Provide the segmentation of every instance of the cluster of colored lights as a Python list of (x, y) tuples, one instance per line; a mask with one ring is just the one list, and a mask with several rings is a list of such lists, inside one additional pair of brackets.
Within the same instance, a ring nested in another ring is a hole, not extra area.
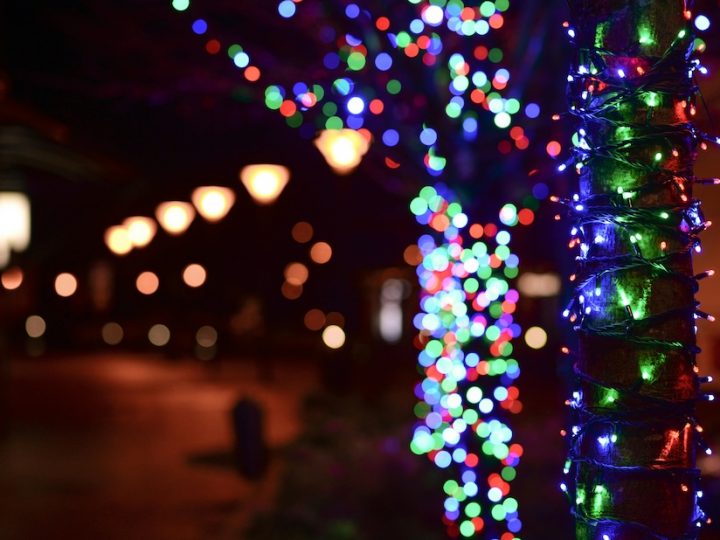
[[(318, 28), (312, 39), (318, 39), (327, 50), (318, 61), (322, 65), (310, 66), (302, 72), (313, 73), (313, 81), (278, 81), (264, 87), (264, 103), (268, 109), (278, 111), (290, 127), (299, 128), (302, 135), (311, 138), (318, 130), (347, 128), (366, 131), (365, 136), (383, 143), (386, 167), (393, 169), (399, 167), (404, 158), (403, 151), (422, 152), (426, 171), (435, 177), (441, 175), (447, 166), (447, 159), (440, 154), (438, 141), (442, 126), (429, 126), (423, 122), (427, 117), (428, 96), (443, 96), (445, 113), (452, 126), (452, 136), (465, 141), (474, 141), (481, 129), (482, 110), (489, 112), (497, 128), (512, 131), (510, 140), (503, 139), (497, 147), (501, 153), (525, 149), (529, 146), (528, 136), (520, 125), (513, 128), (514, 116), (524, 110), (526, 118), (536, 118), (540, 112), (537, 104), (531, 103), (524, 107), (516, 97), (502, 97), (510, 81), (510, 72), (499, 65), (503, 59), (503, 50), (497, 47), (473, 46), (467, 38), (484, 36), (503, 27), (510, 0), (485, 1), (472, 6), (459, 0), (439, 1), (408, 0), (410, 12), (388, 7), (386, 14), (373, 14), (361, 2), (344, 5), (343, 20), (324, 20), (309, 9), (307, 15)], [(260, 81), (261, 70), (251, 63), (250, 55), (237, 44), (226, 48), (229, 56), (250, 82)], [(405, 80), (414, 69), (413, 64), (401, 63), (403, 58), (418, 59), (424, 66), (437, 72), (437, 76), (425, 78), (431, 87), (417, 89), (417, 81)], [(278, 3), (278, 14), (286, 20), (301, 17), (300, 0), (283, 0)], [(205, 20), (197, 19), (191, 24), (194, 33), (205, 36), (209, 30)], [(208, 53), (217, 54), (222, 48), (220, 40), (212, 37), (204, 45)], [(400, 129), (393, 127), (399, 121), (408, 128)], [(184, 11), (190, 2), (182, 2)], [(437, 68), (446, 65), (446, 71)]]
[[(523, 410), (515, 382), (521, 372), (518, 363), (513, 357), (512, 339), (520, 336), (521, 330), (512, 318), (520, 295), (507, 281), (518, 276), (519, 258), (510, 251), (511, 232), (493, 223), (469, 225), (469, 218), (450, 193), (440, 188), (425, 187), (409, 205), (418, 222), (432, 229), (432, 233), (421, 236), (418, 244), (423, 260), (416, 270), (422, 288), (421, 311), (413, 321), (419, 333), (415, 343), (420, 350), (418, 361), (424, 378), (415, 389), (420, 401), (414, 410), (420, 421), (414, 432), (410, 450), (419, 455), (426, 454), (438, 467), (455, 471), (458, 476), (445, 482), (444, 489), (446, 495), (444, 521), (451, 537), (484, 535), (502, 540), (516, 540), (522, 527), (518, 514), (518, 502), (510, 494), (510, 483), (516, 478), (516, 468), (523, 453), (522, 445), (512, 442), (513, 432), (505, 421), (508, 415)], [(507, 204), (500, 210), (499, 221), (505, 227), (532, 223), (535, 214), (528, 207), (519, 211), (515, 205)]]
[[(558, 167), (559, 171), (574, 169), (580, 177), (581, 192), (564, 201), (574, 219), (569, 247), (578, 249), (578, 272), (570, 276), (576, 292), (563, 313), (581, 337), (575, 369), (580, 383), (567, 404), (580, 412), (570, 432), (561, 432), (570, 439), (570, 455), (563, 472), (575, 480), (559, 486), (569, 496), (578, 525), (577, 536), (611, 539), (638, 535), (656, 538), (697, 538), (699, 528), (711, 521), (697, 505), (701, 497), (695, 447), (713, 453), (701, 438), (703, 430), (695, 418), (695, 401), (715, 399), (699, 387), (713, 378), (700, 376), (695, 360), (697, 327), (692, 320), (715, 318), (696, 308), (697, 281), (714, 275), (713, 269), (692, 275), (692, 254), (701, 252), (699, 234), (712, 224), (701, 215), (700, 202), (692, 197), (692, 184), (720, 184), (717, 178), (696, 178), (693, 174), (696, 147), (706, 150), (708, 142), (720, 143), (720, 138), (705, 135), (692, 126), (697, 92), (695, 72), (708, 73), (691, 52), (703, 52), (706, 44), (692, 33), (693, 12), (685, 8), (677, 36), (668, 36), (663, 55), (652, 49), (660, 32), (650, 24), (637, 26), (635, 53), (626, 57), (627, 45), (617, 52), (603, 47), (608, 23), (584, 19), (579, 29), (595, 28), (590, 35), (579, 36), (570, 23), (564, 23), (571, 40), (577, 40), (580, 54), (568, 77), (571, 114), (581, 123), (572, 138), (573, 156)], [(631, 487), (640, 475), (650, 493), (647, 506)], [(631, 102), (641, 105), (647, 125), (638, 125), (628, 106)], [(694, 26), (700, 31), (708, 29), (711, 23), (703, 14), (694, 18)], [(545, 149), (553, 158), (561, 153), (561, 144), (551, 141)], [(655, 519), (662, 511), (648, 512), (649, 507), (673, 512), (669, 521)], [(598, 134), (597, 126), (610, 126), (611, 136)], [(640, 9), (633, 20), (653, 20)], [(588, 51), (582, 44), (595, 39), (597, 49)], [(613, 364), (612, 358), (622, 358), (621, 368)], [(596, 355), (612, 347), (616, 353)], [(671, 327), (684, 329), (673, 333)]]
[[(246, 80), (250, 82), (256, 82), (260, 79), (261, 73), (260, 69), (251, 63), (250, 55), (241, 45), (234, 43), (226, 47), (226, 53), (236, 67), (243, 70), (243, 74)], [(192, 32), (197, 35), (203, 37), (207, 36), (209, 28), (208, 22), (205, 19), (199, 18), (193, 21), (191, 25)], [(223, 46), (220, 40), (215, 38), (208, 38), (204, 46), (206, 52), (211, 55), (217, 55), (222, 51)], [(190, 0), (172, 0), (172, 7), (178, 11), (185, 11), (189, 9), (190, 5)]]

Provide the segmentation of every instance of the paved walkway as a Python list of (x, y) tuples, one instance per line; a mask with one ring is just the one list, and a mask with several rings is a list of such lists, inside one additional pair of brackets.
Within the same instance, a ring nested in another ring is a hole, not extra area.
[(55, 358), (17, 361), (10, 364), (0, 450), (0, 538), (4, 540), (65, 539), (169, 539), (178, 540), (242, 538), (240, 531), (254, 512), (270, 504), (281, 468), (276, 459), (265, 481), (255, 483), (247, 482), (234, 472), (228, 454), (233, 442), (228, 411), (239, 397), (247, 396), (261, 403), (265, 409), (266, 438), (274, 450), (291, 441), (299, 433), (299, 404), (314, 385), (313, 370), (285, 365), (271, 384), (257, 382), (255, 366), (248, 364), (226, 364), (217, 371), (191, 361), (171, 362), (157, 357), (122, 354), (98, 354), (75, 359)]

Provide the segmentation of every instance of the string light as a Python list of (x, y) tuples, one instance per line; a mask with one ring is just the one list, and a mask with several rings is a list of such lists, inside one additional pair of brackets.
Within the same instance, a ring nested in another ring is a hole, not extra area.
[[(346, 6), (342, 31), (292, 0), (282, 0), (277, 4), (280, 18), (300, 24), (310, 22), (318, 26), (320, 41), (327, 46), (309, 71), (320, 74), (313, 82), (279, 80), (265, 86), (263, 100), (267, 108), (278, 112), (289, 126), (310, 137), (317, 131), (347, 129), (364, 132), (365, 139), (382, 141), (388, 154), (384, 162), (389, 169), (398, 168), (399, 162), (394, 149), (402, 142), (414, 152), (418, 137), (424, 154), (423, 161), (428, 173), (439, 177), (447, 167), (447, 159), (439, 153), (438, 131), (422, 121), (431, 115), (423, 107), (428, 95), (449, 95), (444, 104), (445, 116), (456, 128), (453, 134), (460, 140), (473, 142), (479, 134), (478, 115), (489, 111), (497, 129), (510, 131), (524, 109), (527, 118), (537, 118), (540, 112), (538, 105), (533, 102), (524, 107), (517, 98), (503, 96), (509, 90), (511, 78), (509, 71), (501, 66), (504, 56), (501, 48), (476, 45), (476, 36), (485, 36), (504, 27), (510, 0), (483, 1), (479, 6), (458, 0), (441, 5), (427, 0), (407, 0), (416, 15), (391, 20), (386, 14), (373, 13), (354, 4)], [(443, 76), (430, 78), (432, 88), (418, 91), (411, 85), (406, 85), (398, 68), (401, 61), (403, 68), (417, 62)], [(227, 47), (228, 58), (242, 71), (249, 82), (259, 82), (261, 71), (252, 61), (251, 54), (238, 43)], [(530, 141), (523, 129), (519, 128), (509, 145), (506, 139), (500, 147), (504, 154), (514, 146), (519, 150), (527, 149)], [(423, 124), (421, 129), (386, 129), (411, 113), (416, 125)], [(193, 32), (205, 39), (210, 29), (205, 19), (195, 19), (191, 26)], [(208, 54), (217, 54), (221, 41), (211, 37), (204, 45)], [(406, 105), (413, 101), (412, 112)]]
[[(422, 288), (421, 311), (413, 321), (419, 333), (415, 343), (420, 350), (418, 361), (425, 377), (416, 387), (416, 395), (421, 400), (415, 408), (420, 421), (414, 432), (410, 450), (417, 454), (424, 454), (440, 468), (453, 470), (453, 478), (445, 482), (445, 521), (450, 536), (506, 538), (515, 538), (522, 527), (516, 499), (510, 496), (510, 487), (523, 451), (522, 445), (512, 442), (513, 434), (507, 422), (508, 415), (520, 412), (522, 405), (515, 382), (521, 371), (513, 356), (512, 339), (520, 336), (521, 330), (512, 317), (519, 295), (507, 282), (517, 276), (519, 259), (509, 250), (510, 233), (494, 224), (472, 226), (467, 234), (468, 219), (461, 206), (447, 189), (424, 187), (409, 207), (418, 221), (433, 231), (421, 237), (418, 244), (423, 258), (416, 271)], [(500, 216), (508, 221), (509, 213), (506, 209)]]
[[(694, 497), (699, 481), (692, 445), (702, 445), (694, 416), (694, 401), (699, 400), (694, 319), (710, 317), (696, 308), (697, 280), (714, 274), (710, 271), (692, 276), (692, 253), (701, 249), (697, 235), (707, 227), (698, 201), (691, 198), (695, 148), (711, 138), (699, 133), (691, 121), (697, 89), (693, 77), (700, 64), (689, 57), (695, 43), (687, 13), (677, 13), (682, 29), (666, 40), (652, 24), (654, 8), (643, 8), (633, 15), (637, 23), (636, 42), (622, 47), (613, 37), (617, 53), (605, 47), (610, 24), (625, 25), (624, 13), (601, 19), (587, 10), (571, 35), (579, 50), (569, 77), (570, 112), (581, 124), (571, 158), (557, 168), (562, 172), (572, 164), (579, 175), (580, 193), (562, 202), (573, 220), (570, 248), (578, 248), (575, 294), (563, 312), (579, 334), (579, 350), (574, 367), (580, 384), (567, 404), (577, 411), (578, 425), (571, 430), (569, 459), (563, 471), (574, 481), (565, 486), (576, 519), (578, 537), (610, 539), (640, 536), (662, 540), (697, 537), (697, 530), (706, 520)], [(671, 24), (672, 12), (663, 24)]]

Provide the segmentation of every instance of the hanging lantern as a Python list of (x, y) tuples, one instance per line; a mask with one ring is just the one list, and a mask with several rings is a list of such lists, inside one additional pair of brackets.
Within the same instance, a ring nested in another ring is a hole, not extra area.
[(235, 203), (235, 193), (229, 188), (217, 186), (202, 186), (195, 189), (192, 194), (191, 199), (193, 204), (201, 216), (208, 221), (215, 222), (222, 220), (224, 218)]
[(9, 262), (12, 251), (20, 252), (27, 248), (30, 242), (31, 219), (30, 202), (27, 196), (20, 192), (0, 192), (0, 268), (6, 266)]
[(120, 256), (128, 254), (132, 250), (133, 246), (130, 236), (125, 226), (117, 225), (107, 229), (104, 236), (105, 243), (109, 250), (115, 254)]
[(268, 205), (273, 203), (279, 196), (289, 181), (290, 174), (289, 169), (281, 165), (267, 164), (256, 164), (243, 167), (240, 172), (240, 178), (243, 184), (256, 203), (263, 205)]
[(165, 231), (172, 235), (179, 235), (186, 231), (192, 222), (195, 216), (195, 210), (191, 204), (183, 201), (170, 201), (159, 204), (156, 210), (156, 218)]
[(345, 175), (351, 173), (360, 163), (363, 157), (367, 152), (370, 144), (367, 138), (357, 131), (352, 129), (334, 129), (330, 130), (323, 130), (315, 140), (314, 143), (321, 153), (330, 167), (339, 175)]
[(133, 246), (139, 248), (147, 246), (153, 239), (157, 231), (157, 227), (156, 223), (152, 218), (140, 216), (128, 217), (124, 222), (122, 226), (127, 230), (129, 239)]

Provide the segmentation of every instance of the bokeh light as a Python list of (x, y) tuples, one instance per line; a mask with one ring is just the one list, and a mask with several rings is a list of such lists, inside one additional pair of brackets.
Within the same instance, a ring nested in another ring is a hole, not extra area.
[(324, 264), (330, 261), (332, 254), (332, 248), (328, 243), (324, 242), (317, 242), (311, 247), (310, 254), (312, 261), (318, 264)]
[(129, 239), (133, 247), (140, 248), (148, 245), (154, 237), (157, 231), (157, 226), (155, 221), (149, 217), (135, 216), (126, 219), (122, 225), (127, 231)]
[(195, 336), (196, 341), (199, 346), (207, 348), (213, 347), (216, 345), (218, 338), (218, 334), (217, 330), (213, 326), (206, 325), (199, 328)]
[(24, 279), (24, 275), (22, 270), (18, 267), (11, 267), (3, 272), (0, 278), (0, 282), (6, 290), (14, 290), (19, 288), (22, 284)]
[(201, 216), (208, 221), (215, 222), (222, 220), (227, 214), (235, 203), (235, 193), (229, 188), (218, 186), (202, 186), (195, 189), (191, 195), (191, 199), (193, 204)]
[(554, 273), (537, 273), (527, 272), (520, 275), (518, 282), (518, 289), (524, 295), (530, 297), (550, 297), (558, 295), (561, 291), (562, 283), (559, 275)]
[(419, 247), (415, 244), (411, 244), (404, 249), (403, 255), (403, 259), (408, 265), (415, 266), (419, 265), (422, 261), (422, 254)]
[(128, 254), (132, 250), (133, 245), (128, 232), (125, 227), (117, 225), (118, 226), (113, 226), (107, 229), (104, 236), (105, 243), (109, 250), (116, 255), (120, 255), (120, 256)]
[(292, 300), (296, 300), (302, 295), (303, 291), (303, 286), (299, 284), (296, 284), (286, 281), (281, 285), (281, 294), (287, 299)]
[(325, 328), (322, 333), (322, 339), (325, 345), (329, 348), (334, 349), (338, 349), (342, 347), (345, 343), (346, 337), (344, 330), (338, 326), (334, 325), (330, 325)]
[(47, 326), (45, 320), (41, 316), (37, 315), (32, 315), (27, 318), (25, 324), (25, 329), (28, 336), (32, 338), (38, 338), (44, 335), (46, 331)]
[(306, 265), (298, 262), (294, 262), (287, 265), (284, 271), (285, 280), (291, 285), (300, 286), (306, 282), (309, 276), (309, 271)]
[(19, 252), (23, 251), (29, 246), (31, 233), (31, 209), (30, 200), (24, 192), (8, 192), (2, 191), (0, 195), (0, 269), (10, 262), (10, 255), (12, 250)]
[(186, 266), (183, 272), (182, 277), (185, 284), (190, 287), (195, 288), (201, 287), (205, 282), (207, 277), (207, 273), (205, 269), (202, 265), (195, 263)]
[[(512, 318), (520, 295), (508, 283), (518, 275), (519, 258), (509, 249), (511, 233), (493, 223), (472, 224), (452, 193), (442, 186), (426, 186), (409, 206), (417, 221), (431, 229), (417, 243), (423, 257), (416, 271), (421, 285), (421, 312), (412, 320), (419, 333), (415, 343), (419, 351), (418, 362), (425, 376), (416, 388), (418, 422), (410, 445), (413, 453), (426, 455), (438, 468), (451, 470), (452, 478), (445, 482), (445, 522), (451, 537), (473, 537), (487, 525), (494, 538), (515, 538), (522, 527), (518, 514), (517, 501), (510, 496), (510, 485), (524, 448), (513, 441), (507, 417), (523, 409), (515, 382), (520, 373), (519, 363), (513, 357), (512, 339), (521, 336), (521, 328)], [(507, 203), (499, 213), (501, 223), (508, 228), (519, 224), (517, 206)], [(487, 484), (490, 490), (480, 489)]]
[(321, 153), (328, 164), (336, 174), (343, 175), (351, 173), (360, 163), (363, 157), (367, 152), (369, 148), (369, 142), (367, 138), (358, 131), (351, 129), (327, 129), (320, 132), (319, 136), (315, 140), (315, 145)]
[(76, 292), (78, 284), (74, 275), (70, 273), (60, 273), (55, 277), (54, 287), (57, 294), (62, 297), (70, 297)]
[(195, 216), (195, 210), (191, 204), (183, 201), (170, 201), (159, 204), (156, 210), (156, 218), (164, 230), (172, 235), (179, 235), (186, 231), (192, 222)]
[(530, 348), (535, 349), (541, 349), (546, 345), (547, 341), (547, 334), (545, 330), (536, 326), (534, 326), (527, 329), (524, 338), (526, 343)]
[(317, 331), (321, 329), (326, 323), (326, 317), (322, 310), (318, 309), (312, 309), (307, 311), (304, 317), (304, 323), (306, 327), (310, 330)]
[(136, 279), (136, 287), (139, 292), (145, 295), (152, 295), (158, 290), (159, 286), (159, 278), (154, 272), (150, 271), (145, 271), (140, 273)]
[(310, 241), (314, 233), (313, 226), (309, 223), (304, 221), (300, 221), (294, 225), (291, 231), (292, 238), (299, 243), (306, 243)]
[(326, 320), (325, 325), (333, 325), (338, 326), (342, 328), (345, 326), (345, 316), (338, 312), (331, 311), (326, 314)]
[(288, 182), (290, 177), (290, 172), (288, 168), (280, 165), (270, 164), (256, 164), (244, 166), (240, 171), (239, 174), (241, 181), (249, 193), (256, 203), (264, 205), (272, 204), (277, 199), (284, 189)]
[(169, 342), (171, 337), (171, 333), (168, 327), (163, 324), (155, 324), (149, 329), (148, 334), (148, 339), (150, 343), (156, 346), (161, 347), (167, 345)]
[(710, 22), (709, 18), (704, 15), (700, 15), (698, 16), (697, 16), (694, 23), (697, 29), (701, 31), (703, 31), (708, 30), (710, 26)]
[(559, 156), (562, 150), (561, 144), (557, 141), (550, 141), (546, 146), (546, 151), (549, 156), (553, 158)]
[(104, 342), (109, 345), (116, 345), (122, 342), (124, 336), (124, 332), (120, 324), (113, 322), (109, 322), (102, 326), (101, 335)]

